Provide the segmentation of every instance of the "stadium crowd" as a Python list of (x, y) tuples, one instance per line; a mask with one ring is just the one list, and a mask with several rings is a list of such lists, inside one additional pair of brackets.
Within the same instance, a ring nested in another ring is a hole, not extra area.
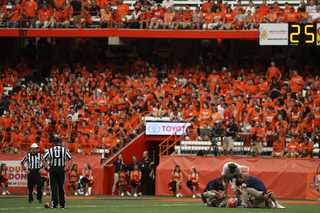
[[(198, 129), (203, 128), (211, 128), (221, 121), (225, 122), (224, 127), (235, 124), (236, 130), (226, 128), (229, 139), (223, 144), (230, 147), (237, 136), (255, 134), (258, 148), (264, 142), (264, 146), (270, 147), (275, 146), (273, 156), (283, 156), (287, 136), (291, 136), (287, 157), (312, 157), (314, 144), (319, 144), (320, 105), (319, 90), (319, 69), (309, 58), (305, 58), (308, 66), (292, 57), (286, 62), (287, 56), (283, 57), (285, 53), (281, 48), (273, 62), (269, 60), (249, 59), (241, 62), (237, 60), (231, 64), (219, 56), (215, 57), (209, 52), (199, 64), (186, 56), (183, 62), (174, 61), (174, 56), (163, 61), (154, 61), (146, 56), (138, 57), (134, 60), (122, 60), (116, 61), (106, 57), (96, 44), (90, 51), (92, 56), (77, 55), (73, 58), (62, 58), (52, 66), (49, 76), (39, 82), (31, 73), (30, 67), (38, 52), (30, 39), (23, 56), (9, 59), (1, 65), (1, 114), (0, 127), (1, 139), (0, 148), (1, 152), (27, 152), (34, 141), (39, 145), (40, 152), (52, 146), (52, 137), (59, 136), (63, 144), (72, 153), (93, 154), (97, 149), (105, 147), (106, 149), (122, 147), (132, 138), (143, 131), (142, 118), (145, 114), (154, 118), (169, 117), (171, 121), (187, 121), (191, 119), (191, 126), (186, 129), (191, 140), (199, 140)], [(45, 60), (44, 54), (41, 41), (38, 58)], [(244, 146), (251, 146), (251, 139), (244, 136)], [(14, 88), (6, 95), (4, 94), (6, 87)], [(16, 84), (22, 76), (24, 80), (21, 85)]]
[[(114, 27), (123, 28), (146, 29), (144, 28), (156, 29), (160, 28), (179, 29), (227, 30), (236, 29), (251, 30), (258, 29), (261, 23), (318, 23), (320, 19), (320, 9), (315, 0), (309, 0), (307, 4), (301, 0), (300, 7), (296, 9), (287, 2), (281, 8), (277, 1), (268, 6), (266, 1), (262, 1), (262, 4), (254, 4), (251, 0), (246, 8), (242, 6), (241, 0), (237, 1), (236, 6), (232, 7), (228, 5), (228, 2), (222, 2), (222, 0), (204, 2), (202, 5), (198, 5), (193, 12), (187, 4), (185, 8), (181, 7), (176, 11), (174, 11), (174, 0), (159, 0), (155, 1), (143, 0), (137, 0), (131, 7), (122, 0), (109, 1), (105, 0), (75, 0), (71, 1), (61, 0), (54, 0), (47, 3), (34, 1), (19, 1), (21, 0), (10, 1), (0, 0), (0, 22), (5, 24), (8, 28), (30, 27), (43, 28), (69, 28), (72, 23), (75, 28), (87, 28), (95, 22), (97, 22), (96, 27), (110, 28)], [(13, 4), (9, 12), (4, 2)]]

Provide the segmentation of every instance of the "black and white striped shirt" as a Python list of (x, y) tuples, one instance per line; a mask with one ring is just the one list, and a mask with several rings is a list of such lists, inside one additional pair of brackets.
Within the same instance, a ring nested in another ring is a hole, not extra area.
[(53, 146), (55, 147), (50, 148), (43, 158), (47, 161), (48, 159), (49, 161), (49, 166), (52, 167), (65, 167), (66, 165), (66, 160), (71, 160), (72, 158), (68, 150), (61, 146), (57, 145)]
[(27, 163), (28, 170), (29, 169), (40, 169), (42, 167), (42, 163), (43, 155), (42, 155), (39, 153), (34, 154), (30, 153), (26, 155), (21, 162), (23, 164)]

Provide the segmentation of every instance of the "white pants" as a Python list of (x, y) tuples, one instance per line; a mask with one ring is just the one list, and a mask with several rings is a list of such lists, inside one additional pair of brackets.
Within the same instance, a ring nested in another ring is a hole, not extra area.
[(210, 24), (204, 23), (203, 25), (203, 29), (207, 29), (207, 28), (211, 30), (212, 28), (213, 30), (214, 24), (212, 23), (208, 23)]
[(65, 22), (61, 22), (61, 26), (64, 27), (65, 27), (66, 24), (68, 28), (70, 25), (70, 21), (63, 21)]
[[(38, 19), (38, 21), (36, 21), (35, 26), (36, 24), (36, 28), (40, 28), (41, 27), (40, 24), (41, 26), (40, 22), (41, 23)], [(43, 26), (47, 26), (48, 25), (48, 21), (44, 21), (42, 24)]]

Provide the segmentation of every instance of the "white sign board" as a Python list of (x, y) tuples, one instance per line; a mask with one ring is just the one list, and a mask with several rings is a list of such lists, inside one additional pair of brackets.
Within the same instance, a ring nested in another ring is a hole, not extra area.
[(279, 23), (275, 24), (261, 23), (260, 26), (260, 32), (259, 37), (260, 45), (288, 45), (288, 24), (286, 23)]
[(9, 187), (22, 187), (27, 186), (27, 174), (23, 170), (21, 167), (20, 161), (2, 161), (0, 162), (6, 164), (7, 168), (8, 177)]
[(190, 123), (178, 122), (146, 122), (146, 135), (171, 135), (177, 132), (177, 135), (181, 135), (186, 132), (186, 128), (191, 125)]

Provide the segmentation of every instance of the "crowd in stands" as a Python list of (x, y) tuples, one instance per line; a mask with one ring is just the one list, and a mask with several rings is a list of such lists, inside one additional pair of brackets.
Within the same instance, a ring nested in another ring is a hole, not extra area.
[(72, 23), (75, 28), (87, 28), (97, 20), (97, 27), (108, 28), (116, 27), (123, 28), (146, 29), (144, 28), (157, 29), (161, 28), (176, 29), (230, 30), (240, 29), (249, 30), (258, 29), (261, 23), (318, 23), (320, 19), (320, 9), (315, 0), (309, 0), (308, 4), (301, 0), (300, 7), (296, 9), (287, 2), (282, 7), (276, 2), (268, 6), (266, 1), (262, 1), (262, 4), (254, 4), (251, 0), (246, 8), (242, 6), (241, 0), (237, 1), (237, 5), (234, 7), (229, 6), (227, 2), (222, 2), (222, 0), (204, 2), (202, 5), (198, 5), (194, 11), (190, 10), (190, 5), (186, 5), (185, 8), (181, 7), (176, 11), (174, 11), (174, 0), (155, 1), (143, 0), (137, 0), (131, 7), (122, 0), (109, 1), (103, 0), (75, 0), (71, 1), (61, 0), (56, 0), (52, 1), (48, 4), (44, 4), (33, 0), (20, 2), (20, 0), (11, 1), (12, 7), (9, 12), (1, 0), (0, 3), (0, 22), (5, 23), (8, 28), (30, 27), (43, 28), (69, 28)]
[[(8, 59), (1, 66), (0, 100), (3, 111), (0, 123), (1, 136), (0, 151), (5, 152), (27, 152), (32, 143), (37, 142), (40, 147), (40, 152), (50, 147), (52, 137), (57, 136), (62, 140), (62, 145), (68, 148), (71, 153), (79, 153), (90, 154), (103, 147), (109, 148), (126, 145), (130, 139), (145, 130), (141, 125), (143, 116), (170, 117), (170, 121), (188, 121), (192, 118), (191, 125), (187, 131), (195, 134), (191, 140), (198, 140), (197, 129), (214, 127), (220, 120), (227, 123), (232, 116), (240, 134), (250, 130), (257, 123), (256, 128), (263, 128), (263, 135), (257, 137), (266, 141), (268, 147), (278, 144), (286, 143), (286, 136), (290, 135), (292, 143), (297, 142), (292, 150), (298, 153), (300, 144), (306, 143), (308, 150), (307, 156), (312, 153), (313, 145), (319, 142), (320, 126), (319, 68), (306, 57), (307, 67), (292, 56), (287, 62), (287, 56), (283, 57), (284, 51), (280, 51), (274, 61), (266, 60), (262, 61), (250, 59), (240, 62), (236, 60), (232, 65), (222, 58), (208, 53), (200, 63), (190, 59), (186, 56), (183, 62), (175, 61), (173, 54), (169, 59), (162, 61), (154, 61), (147, 56), (139, 57), (131, 61), (127, 59), (118, 61), (103, 57), (102, 50), (95, 45), (91, 51), (92, 57), (87, 58), (80, 54), (71, 58), (61, 58), (57, 64), (53, 64), (49, 77), (37, 83), (29, 70), (37, 50), (30, 40), (26, 50), (27, 56)], [(5, 87), (14, 87), (7, 97), (3, 94)], [(21, 77), (26, 78), (20, 87), (15, 85)], [(39, 44), (39, 58), (44, 52)], [(244, 146), (250, 146), (249, 140)]]

